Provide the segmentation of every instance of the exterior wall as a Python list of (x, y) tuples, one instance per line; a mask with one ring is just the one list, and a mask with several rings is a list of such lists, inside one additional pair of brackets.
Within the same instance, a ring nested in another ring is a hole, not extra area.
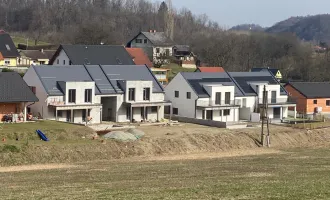
[[(65, 94), (65, 104), (69, 104), (67, 105), (74, 104), (94, 104), (95, 98), (95, 82), (66, 82)], [(69, 90), (71, 89), (75, 89), (76, 91), (76, 102), (74, 103), (69, 103)], [(92, 102), (85, 103), (85, 90), (88, 89), (92, 89)]]
[(40, 102), (35, 102), (35, 103), (29, 106), (34, 117), (35, 116), (39, 116), (45, 118), (49, 117), (48, 116), (48, 108), (46, 100), (47, 98), (47, 94), (42, 84), (35, 71), (33, 67), (30, 67), (23, 77), (24, 81), (26, 82), (28, 86), (32, 86), (36, 87), (36, 96), (38, 97), (39, 101)]
[[(295, 99), (297, 104), (297, 113), (304, 114), (305, 114), (310, 111), (307, 110), (307, 100), (305, 96), (304, 96), (294, 88), (290, 85), (289, 84), (285, 86), (285, 88), (289, 94), (289, 96)], [(314, 110), (311, 111), (314, 112)]]
[(70, 61), (67, 55), (64, 51), (63, 49), (62, 49), (59, 54), (54, 61), (55, 62), (51, 64), (54, 65), (62, 65), (60, 66), (66, 65), (70, 65)]
[(0, 103), (0, 121), (2, 121), (4, 115), (14, 113), (14, 114), (18, 114), (22, 112), (22, 108), (20, 103)]
[[(173, 79), (165, 88), (165, 96), (166, 100), (168, 100), (172, 102), (172, 107), (174, 108), (178, 108), (178, 116), (188, 117), (191, 118), (195, 118), (196, 104), (196, 101), (198, 98), (194, 91), (186, 81), (181, 74), (177, 74)], [(175, 98), (175, 91), (179, 91), (179, 98)], [(191, 92), (191, 99), (187, 99), (187, 92)], [(198, 115), (197, 111), (196, 115)]]
[(288, 98), (288, 96), (286, 95), (281, 95), (280, 91), (280, 87), (279, 83), (278, 85), (258, 84), (251, 84), (252, 87), (257, 91), (258, 97), (259, 102), (262, 103), (263, 96), (264, 86), (266, 86), (266, 91), (268, 91), (268, 99), (270, 102), (271, 98), (271, 93), (272, 91), (276, 91), (276, 96), (277, 102), (286, 102)]
[[(257, 102), (256, 97), (252, 96), (253, 97), (236, 97), (235, 99), (239, 102), (240, 102), (239, 116), (240, 120), (250, 120), (251, 113), (253, 113), (257, 105)], [(246, 105), (244, 105), (244, 98), (246, 101)]]
[[(0, 60), (0, 66), (5, 66), (12, 67), (17, 66), (17, 58), (4, 58), (4, 60)], [(6, 64), (5, 60), (6, 61), (9, 61), (10, 63), (11, 64)]]
[[(305, 114), (311, 114), (315, 113), (316, 108), (318, 107), (322, 107), (322, 112), (320, 113), (330, 113), (330, 106), (327, 106), (326, 103), (327, 100), (330, 100), (330, 98), (321, 98), (317, 99), (307, 99), (307, 109), (306, 107), (307, 113)], [(317, 100), (317, 104), (314, 104), (314, 100)]]
[[(130, 46), (134, 48), (141, 48), (148, 47), (152, 47), (153, 45), (143, 34), (139, 34), (135, 39), (131, 41), (131, 45)], [(136, 43), (136, 39), (142, 39), (142, 43)], [(147, 39), (147, 43), (144, 43), (144, 40)]]
[[(153, 55), (154, 59), (162, 56), (166, 56), (166, 52), (168, 49), (169, 55), (167, 56), (172, 56), (173, 54), (173, 50), (171, 46), (164, 47), (158, 46), (154, 46), (153, 49)], [(159, 49), (159, 53), (157, 53), (157, 49)]]
[(235, 91), (235, 87), (233, 86), (209, 85), (204, 85), (204, 88), (210, 95), (211, 96), (210, 101), (214, 103), (216, 99), (216, 93), (221, 93), (221, 103), (224, 103), (225, 99), (225, 94), (226, 92), (230, 92), (230, 101), (234, 101), (235, 97), (234, 98)]
[(41, 65), (41, 62), (43, 62), (43, 65), (48, 65), (49, 63), (49, 59), (43, 59), (33, 60), (27, 57), (23, 56), (22, 55), (19, 65), (24, 66), (29, 66), (33, 64), (36, 65)]

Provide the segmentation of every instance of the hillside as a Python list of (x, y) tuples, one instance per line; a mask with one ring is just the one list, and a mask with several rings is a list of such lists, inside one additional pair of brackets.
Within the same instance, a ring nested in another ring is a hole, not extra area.
[(322, 14), (324, 15), (319, 15), (303, 17), (292, 17), (286, 20), (279, 22), (273, 26), (267, 29), (266, 28), (266, 32), (271, 33), (278, 33), (289, 32), (294, 33), (298, 37), (303, 40), (308, 41), (313, 41), (317, 43), (321, 42), (325, 42), (329, 43), (330, 41), (330, 15), (328, 14)]
[(262, 26), (255, 24), (242, 24), (235, 26), (228, 30), (233, 31), (253, 31), (255, 32), (264, 31), (264, 28)]

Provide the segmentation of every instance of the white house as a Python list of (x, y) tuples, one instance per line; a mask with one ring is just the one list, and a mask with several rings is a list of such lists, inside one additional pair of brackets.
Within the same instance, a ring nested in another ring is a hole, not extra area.
[(173, 49), (174, 43), (169, 37), (168, 38), (164, 32), (158, 32), (155, 30), (151, 30), (148, 32), (141, 32), (137, 35), (131, 40), (127, 43), (127, 47), (130, 48), (141, 48), (146, 52), (148, 56), (153, 62), (157, 62), (161, 60), (163, 60), (170, 56), (173, 56)]
[(165, 89), (166, 99), (172, 102), (173, 110), (173, 115), (191, 118), (204, 119), (227, 122), (235, 122), (239, 121), (239, 109), (240, 107), (237, 101), (235, 101), (235, 84), (232, 82), (227, 73), (186, 73), (182, 72), (175, 76)]
[(23, 78), (29, 86), (35, 87), (36, 96), (41, 100), (30, 106), (31, 111), (45, 119), (71, 122), (76, 123), (101, 123), (101, 121), (126, 122), (135, 121), (158, 121), (164, 118), (164, 106), (171, 106), (171, 103), (165, 100), (164, 90), (147, 66), (127, 65), (72, 65), (68, 66), (31, 66)]
[(267, 91), (268, 95), (267, 101), (268, 105), (268, 113), (270, 119), (282, 119), (288, 117), (288, 107), (296, 107), (295, 103), (288, 101), (288, 95), (284, 89), (273, 75), (268, 72), (234, 72), (230, 73), (226, 72), (206, 73), (187, 73), (179, 73), (168, 85), (165, 89), (166, 99), (172, 102), (173, 110), (173, 114), (184, 117), (219, 121), (226, 122), (236, 122), (240, 120), (250, 120), (253, 112), (259, 113), (263, 106), (263, 90)]

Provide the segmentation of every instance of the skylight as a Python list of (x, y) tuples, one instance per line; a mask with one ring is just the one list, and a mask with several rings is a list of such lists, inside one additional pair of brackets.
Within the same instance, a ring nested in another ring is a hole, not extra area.
[(5, 45), (8, 51), (11, 51), (11, 49), (9, 45), (7, 44)]

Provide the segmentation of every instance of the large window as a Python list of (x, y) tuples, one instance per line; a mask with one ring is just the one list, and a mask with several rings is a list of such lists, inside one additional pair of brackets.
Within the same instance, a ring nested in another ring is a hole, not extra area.
[(225, 95), (225, 104), (230, 104), (231, 99), (230, 98), (230, 92), (226, 92)]
[(85, 89), (85, 103), (91, 103), (92, 101), (92, 89)]
[(230, 115), (230, 111), (231, 110), (227, 109), (223, 111), (223, 115), (225, 116), (229, 116)]
[(150, 88), (144, 88), (143, 91), (143, 100), (148, 101), (150, 100)]
[(129, 88), (129, 96), (128, 100), (131, 101), (135, 101), (135, 88)]
[(157, 106), (153, 106), (152, 108), (151, 106), (151, 112), (153, 113), (157, 113), (158, 111), (158, 107)]
[(221, 92), (216, 92), (215, 95), (216, 95), (215, 102), (216, 105), (220, 105), (221, 103)]
[(129, 120), (131, 119), (131, 109), (132, 108), (128, 107), (126, 109), (126, 119)]
[(69, 97), (68, 102), (71, 103), (75, 103), (76, 101), (76, 90), (74, 89), (69, 89)]
[(142, 43), (142, 39), (136, 39), (136, 43)]
[(179, 98), (179, 91), (175, 91), (175, 98)]
[(173, 115), (178, 115), (178, 108), (173, 108)]
[(148, 42), (148, 40), (146, 39), (144, 39), (144, 43), (147, 44)]

